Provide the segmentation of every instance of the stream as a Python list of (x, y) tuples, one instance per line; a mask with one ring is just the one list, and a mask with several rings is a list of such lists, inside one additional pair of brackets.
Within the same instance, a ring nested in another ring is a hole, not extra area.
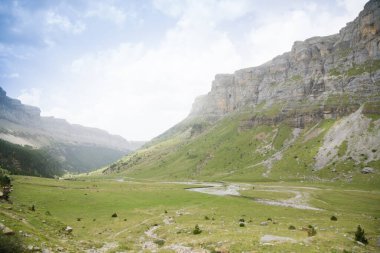
[(308, 204), (309, 197), (309, 193), (297, 190), (291, 189), (279, 189), (275, 190), (271, 189), (260, 191), (281, 192), (291, 192), (295, 196), (285, 200), (272, 200), (256, 198), (246, 197), (240, 194), (239, 190), (244, 190), (248, 186), (252, 187), (252, 185), (244, 184), (236, 184), (214, 183), (191, 183), (187, 182), (186, 185), (202, 185), (201, 187), (187, 188), (185, 190), (196, 192), (213, 195), (222, 196), (238, 196), (247, 198), (259, 203), (267, 205), (289, 207), (298, 209), (309, 210), (323, 210), (312, 206)]

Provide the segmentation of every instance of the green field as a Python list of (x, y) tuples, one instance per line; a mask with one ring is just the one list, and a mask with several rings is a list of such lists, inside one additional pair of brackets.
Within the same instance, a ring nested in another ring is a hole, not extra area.
[[(184, 189), (195, 186), (154, 181), (118, 181), (114, 179), (86, 178), (74, 180), (47, 179), (21, 176), (14, 176), (14, 190), (11, 195), (12, 204), (0, 203), (0, 218), (2, 223), (15, 231), (24, 245), (31, 245), (49, 249), (54, 252), (81, 252), (93, 248), (99, 249), (92, 252), (191, 252), (254, 252), (378, 252), (377, 242), (380, 236), (380, 188), (353, 188), (348, 184), (341, 186), (334, 184), (315, 184), (266, 182), (240, 185), (241, 196), (218, 196), (188, 191)], [(274, 206), (256, 202), (257, 200), (286, 201), (290, 199), (290, 203), (299, 203), (322, 210), (307, 210), (284, 206)], [(359, 224), (364, 228), (369, 244), (365, 246), (358, 245), (354, 240), (354, 234)], [(286, 237), (292, 242), (260, 241), (269, 235)], [(318, 233), (310, 238), (302, 229), (309, 225), (313, 225)], [(202, 231), (200, 234), (192, 234), (197, 223)], [(72, 233), (65, 232), (66, 225), (74, 228)], [(240, 227), (239, 219), (244, 219), (244, 226)], [(329, 220), (332, 215), (337, 217), (337, 221)], [(288, 229), (291, 224), (296, 230)], [(30, 210), (33, 204), (36, 211)], [(111, 217), (114, 212), (118, 217)]]

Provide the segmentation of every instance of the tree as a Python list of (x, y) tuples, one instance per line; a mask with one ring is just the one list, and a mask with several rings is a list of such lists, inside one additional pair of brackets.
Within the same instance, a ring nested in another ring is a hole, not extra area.
[(195, 227), (193, 231), (193, 234), (196, 235), (201, 233), (203, 231), (199, 228), (198, 224), (196, 225), (195, 226)]
[(9, 196), (12, 189), (11, 180), (7, 174), (6, 176), (6, 171), (4, 170), (0, 167), (0, 185), (2, 193), (2, 194), (0, 197), (0, 199), (9, 200)]
[(368, 244), (368, 241), (366, 237), (365, 238), (365, 233), (364, 229), (362, 229), (360, 225), (358, 225), (357, 230), (355, 233), (355, 240), (360, 242), (364, 244)]

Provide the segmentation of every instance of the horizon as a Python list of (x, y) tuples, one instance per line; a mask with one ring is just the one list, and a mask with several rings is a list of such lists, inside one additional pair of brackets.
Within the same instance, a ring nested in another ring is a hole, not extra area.
[(189, 113), (195, 97), (205, 94), (210, 90), (213, 77), (219, 73), (232, 73), (236, 70), (259, 65), (291, 49), (293, 42), (315, 36), (324, 36), (335, 34), (358, 15), (366, 1), (339, 0), (335, 1), (295, 1), (286, 6), (281, 5), (281, 1), (207, 1), (201, 3), (194, 1), (113, 1), (105, 4), (101, 1), (81, 1), (75, 2), (62, 0), (54, 2), (42, 1), (31, 3), (24, 1), (11, 1), (0, 3), (0, 22), (5, 25), (1, 26), (0, 53), (1, 57), (0, 82), (9, 97), (19, 99), (22, 103), (39, 107), (43, 116), (51, 116), (64, 119), (71, 123), (103, 129), (112, 134), (121, 136), (130, 141), (150, 140), (185, 118)]

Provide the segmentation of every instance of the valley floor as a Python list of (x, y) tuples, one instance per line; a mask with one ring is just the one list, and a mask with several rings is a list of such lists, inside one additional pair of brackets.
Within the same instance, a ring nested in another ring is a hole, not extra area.
[[(193, 252), (380, 252), (380, 188), (367, 189), (335, 184), (311, 184), (296, 182), (239, 183), (222, 183), (136, 181), (128, 178), (114, 179), (81, 178), (70, 180), (62, 180), (17, 176), (14, 179), (14, 190), (11, 195), (13, 204), (0, 203), (0, 223), (13, 230), (23, 244), (33, 250), (44, 249), (48, 252)], [(354, 235), (358, 225), (364, 228), (369, 244), (365, 246), (355, 242)], [(313, 236), (308, 236), (308, 225), (313, 225), (317, 233)], [(68, 226), (72, 228), (72, 232), (64, 231)], [(332, 215), (336, 217), (337, 221), (331, 220)]]

